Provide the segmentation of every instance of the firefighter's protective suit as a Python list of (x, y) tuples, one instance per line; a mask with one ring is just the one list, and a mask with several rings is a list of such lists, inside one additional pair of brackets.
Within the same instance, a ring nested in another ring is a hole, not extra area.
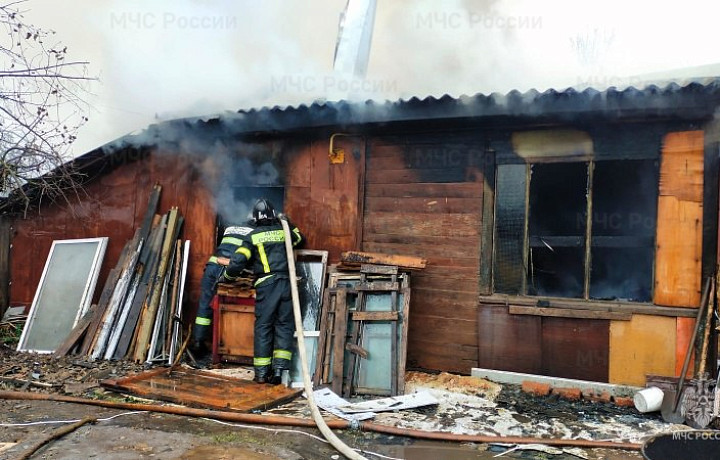
[[(291, 368), (294, 322), (284, 232), (281, 224), (273, 211), (269, 219), (256, 219), (256, 226), (242, 238), (243, 244), (237, 247), (222, 275), (225, 281), (231, 282), (240, 275), (242, 270), (247, 267), (258, 277), (255, 283), (256, 296), (254, 334), (254, 358), (255, 382), (279, 384), (283, 370)], [(288, 221), (291, 231), (293, 247), (298, 247), (304, 243), (304, 238), (299, 229)]]
[(244, 244), (243, 238), (252, 232), (253, 228), (246, 226), (231, 226), (226, 228), (220, 243), (206, 264), (201, 282), (201, 290), (198, 309), (193, 327), (191, 349), (197, 354), (196, 359), (203, 360), (209, 353), (209, 346), (208, 342), (212, 335), (212, 320), (213, 314), (211, 303), (216, 291), (217, 284), (221, 277), (224, 267), (218, 263), (218, 258), (231, 258), (235, 251)]

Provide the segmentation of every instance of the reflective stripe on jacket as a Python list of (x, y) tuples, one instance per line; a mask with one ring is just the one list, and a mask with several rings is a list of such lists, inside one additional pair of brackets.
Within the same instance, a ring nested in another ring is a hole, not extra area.
[[(250, 248), (245, 245), (237, 247), (234, 253), (230, 258), (230, 263), (226, 270), (226, 277), (237, 277), (246, 266), (259, 278), (259, 283), (268, 275), (278, 272), (287, 273), (288, 267), (284, 233), (281, 222), (270, 225), (264, 225), (253, 228), (251, 232), (243, 238), (243, 242), (249, 242)], [(293, 248), (298, 247), (304, 243), (304, 237), (298, 228), (288, 222), (291, 230)]]
[(249, 248), (250, 245), (246, 238), (252, 232), (253, 228), (249, 226), (231, 226), (226, 228), (220, 243), (215, 250), (212, 257), (207, 261), (210, 263), (217, 263), (217, 257), (231, 258), (238, 248), (242, 246)]

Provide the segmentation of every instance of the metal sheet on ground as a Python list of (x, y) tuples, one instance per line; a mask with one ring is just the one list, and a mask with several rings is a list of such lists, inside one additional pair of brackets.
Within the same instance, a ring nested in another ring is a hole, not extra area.
[(209, 372), (192, 369), (178, 369), (171, 372), (166, 368), (149, 371), (121, 379), (113, 380), (104, 380), (100, 382), (103, 387), (125, 393), (194, 407), (213, 408), (242, 412), (249, 412), (255, 410), (266, 410), (293, 399), (302, 392), (298, 389), (290, 389), (281, 385), (258, 384), (251, 381), (228, 377)]
[(717, 453), (720, 446), (720, 441), (716, 431), (696, 431), (667, 433), (661, 434), (653, 437), (646, 442), (642, 449), (642, 453), (645, 459), (652, 460), (673, 460), (683, 458), (697, 460), (710, 460), (717, 459)]

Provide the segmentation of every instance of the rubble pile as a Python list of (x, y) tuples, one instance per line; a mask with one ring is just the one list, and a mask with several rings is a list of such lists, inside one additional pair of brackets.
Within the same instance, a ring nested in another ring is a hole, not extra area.
[(19, 353), (5, 345), (0, 345), (0, 390), (7, 391), (27, 391), (64, 394), (76, 396), (91, 395), (100, 388), (99, 381), (103, 379), (125, 376), (141, 372), (147, 368), (145, 365), (123, 360), (115, 361), (103, 361), (87, 362), (72, 356), (57, 358), (49, 354)]

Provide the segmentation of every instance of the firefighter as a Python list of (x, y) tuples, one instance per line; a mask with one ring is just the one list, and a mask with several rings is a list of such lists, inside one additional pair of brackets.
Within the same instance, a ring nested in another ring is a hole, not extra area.
[(243, 240), (253, 229), (249, 226), (231, 226), (226, 228), (221, 241), (206, 264), (201, 282), (201, 290), (198, 310), (193, 328), (192, 337), (190, 348), (194, 355), (197, 363), (201, 367), (205, 367), (209, 364), (211, 347), (209, 342), (212, 336), (212, 318), (213, 314), (211, 303), (216, 291), (218, 281), (221, 279), (223, 269), (237, 249), (244, 245)]
[[(282, 372), (289, 369), (291, 364), (294, 327), (294, 320), (284, 231), (279, 219), (283, 215), (277, 215), (271, 203), (265, 199), (260, 199), (255, 204), (252, 212), (254, 226), (251, 232), (242, 239), (243, 244), (239, 246), (231, 257), (229, 265), (223, 270), (223, 280), (234, 281), (246, 266), (258, 277), (254, 285), (256, 292), (254, 335), (254, 382), (280, 384), (282, 377)], [(287, 221), (291, 230), (292, 245), (297, 248), (304, 243), (304, 238), (299, 229)]]

